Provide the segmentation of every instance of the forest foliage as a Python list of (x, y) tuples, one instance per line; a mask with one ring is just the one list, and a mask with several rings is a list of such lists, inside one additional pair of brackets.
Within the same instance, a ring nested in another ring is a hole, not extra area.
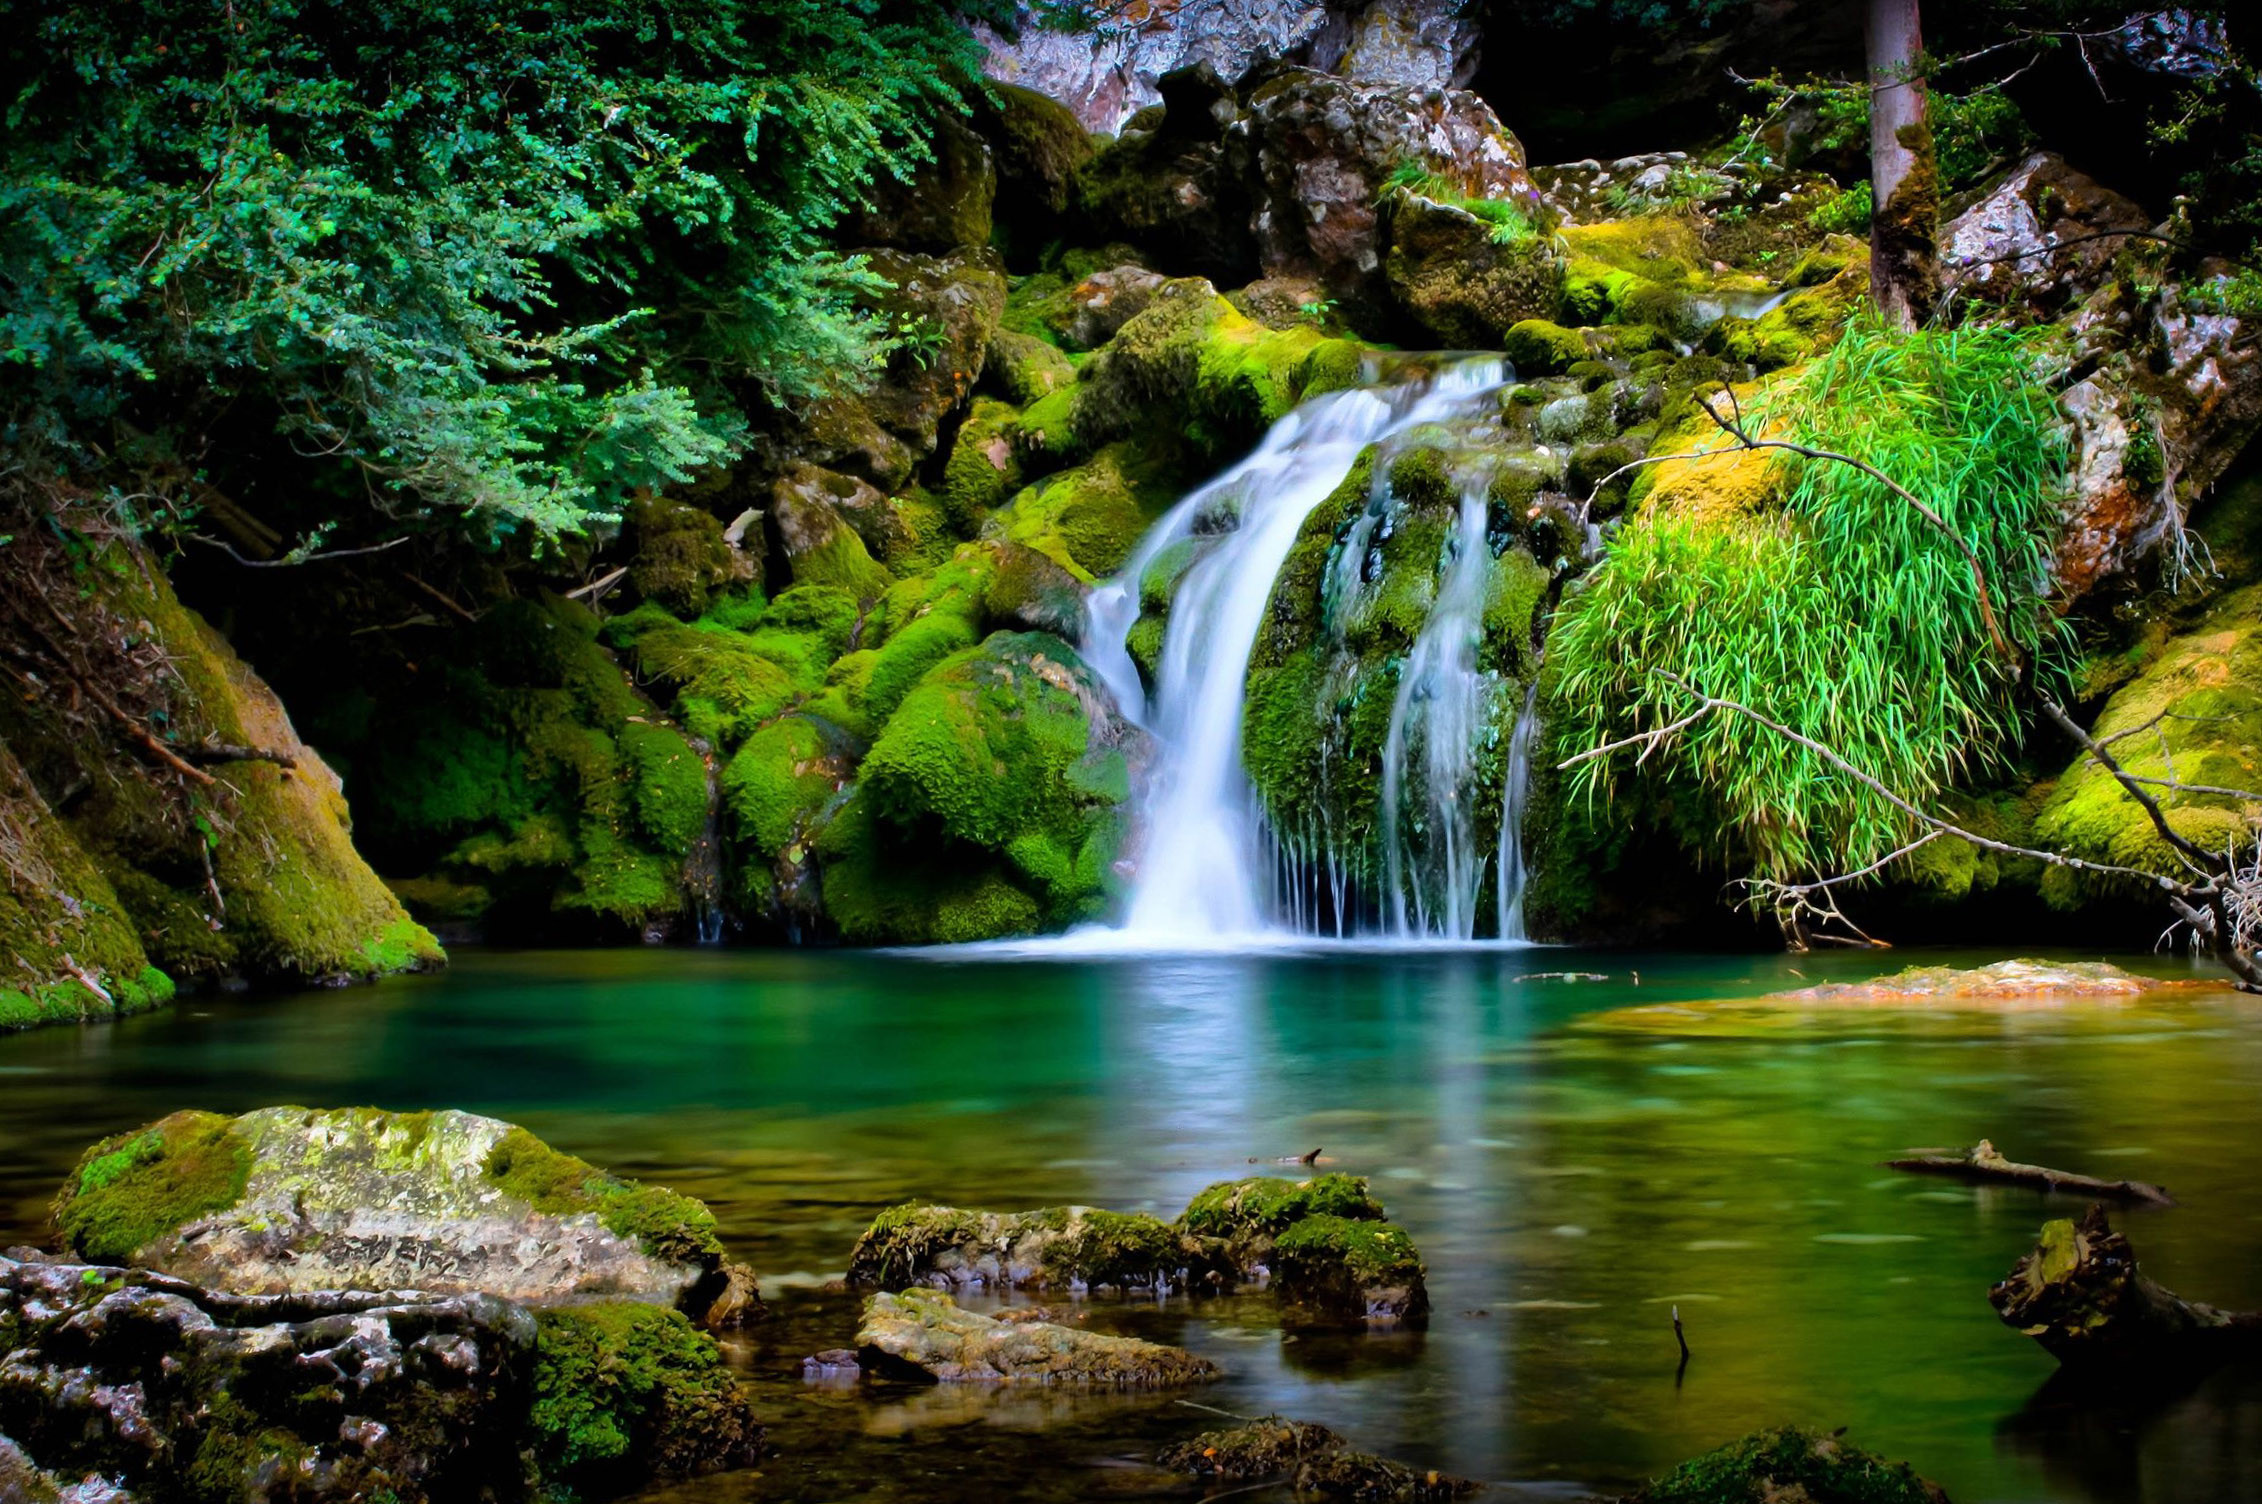
[(566, 534), (734, 452), (752, 412), (868, 380), (892, 333), (858, 309), (873, 274), (824, 235), (881, 178), (916, 166), (935, 111), (960, 107), (956, 81), (979, 76), (979, 52), (956, 13), (934, 0), (283, 0), (247, 7), (183, 1), (14, 0), (0, 7), (8, 79), (0, 153), (0, 441), (46, 473), (140, 497), (145, 519), (197, 478), (210, 429), (295, 448), (340, 517), (372, 503), (389, 514), (468, 518), (484, 533)]

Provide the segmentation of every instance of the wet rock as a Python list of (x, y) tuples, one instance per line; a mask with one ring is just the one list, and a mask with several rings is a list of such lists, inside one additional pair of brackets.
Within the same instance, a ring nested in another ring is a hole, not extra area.
[(930, 1290), (908, 1290), (898, 1294), (880, 1293), (868, 1298), (858, 1336), (861, 1363), (881, 1373), (944, 1382), (1062, 1383), (1131, 1388), (1177, 1387), (1210, 1381), (1220, 1375), (1214, 1363), (1181, 1349), (1042, 1322), (1005, 1322), (960, 1309), (949, 1295)]
[(1012, 265), (1025, 265), (1061, 236), (1061, 226), (1073, 207), (1075, 176), (1096, 150), (1096, 143), (1082, 121), (1062, 103), (1035, 90), (993, 80), (971, 100), (973, 126), (988, 143), (996, 174), (997, 194), (993, 209), (994, 238)]
[(1074, 1206), (1007, 1215), (909, 1203), (883, 1212), (859, 1240), (849, 1259), (850, 1285), (890, 1290), (922, 1285), (942, 1289), (1028, 1289), (1148, 1291), (1213, 1287), (1233, 1281), (1232, 1267), (1219, 1240), (1192, 1235), (1149, 1216)]
[(915, 461), (933, 454), (944, 416), (964, 405), (981, 373), (991, 338), (999, 326), (1007, 294), (1003, 266), (995, 251), (983, 246), (937, 256), (885, 249), (869, 255), (869, 268), (892, 284), (894, 290), (877, 298), (873, 309), (904, 341), (890, 360), (887, 376), (860, 400), (874, 422), (906, 445)]
[(1944, 287), (1993, 302), (2020, 302), (2047, 316), (2088, 295), (2108, 277), (2114, 260), (2130, 247), (2130, 239), (2114, 232), (2149, 230), (2151, 221), (2140, 206), (2072, 168), (2055, 153), (2038, 151), (1986, 186), (1943, 227), (1938, 244)]
[(25, 1456), (56, 1480), (97, 1478), (139, 1497), (180, 1498), (193, 1476), (198, 1497), (370, 1498), (389, 1491), (402, 1501), (527, 1496), (521, 1451), (536, 1362), (536, 1322), (523, 1308), (487, 1297), (373, 1293), (243, 1297), (220, 1295), (165, 1276), (101, 1266), (0, 1260), (0, 1332), (11, 1332), (0, 1366), (0, 1426)]
[(1429, 1312), (1424, 1269), (1410, 1235), (1392, 1223), (1313, 1215), (1295, 1223), (1278, 1236), (1271, 1259), (1272, 1283), (1293, 1320), (1303, 1324), (1362, 1323), (1379, 1328), (1421, 1322)]
[(1685, 1463), (1623, 1500), (1619, 1504), (1863, 1504), (1949, 1504), (1946, 1493), (1902, 1463), (1891, 1463), (1833, 1437), (1795, 1427), (1756, 1432)]
[(801, 1365), (804, 1378), (811, 1380), (855, 1379), (861, 1375), (861, 1367), (855, 1350), (842, 1348), (824, 1350), (803, 1359)]
[(234, 1117), (184, 1112), (93, 1146), (64, 1186), (53, 1215), (64, 1244), (83, 1258), (126, 1261), (235, 1295), (278, 1296), (330, 1290), (418, 1290), (433, 1294), (483, 1294), (536, 1303), (610, 1296), (650, 1302), (706, 1317), (721, 1301), (724, 1315), (748, 1310), (752, 1277), (727, 1261), (708, 1210), (695, 1200), (609, 1175), (505, 1122), (458, 1111), (418, 1113), (278, 1107)]
[(393, 1291), (232, 1295), (148, 1271), (51, 1260), (0, 1259), (0, 1430), (0, 1498), (27, 1468), (57, 1483), (55, 1498), (87, 1504), (118, 1498), (248, 1498), (532, 1501), (554, 1487), (607, 1491), (660, 1471), (686, 1473), (751, 1462), (761, 1436), (714, 1344), (672, 1310), (634, 1302), (597, 1302), (541, 1313), (489, 1296)]
[(1293, 1482), (1298, 1496), (1354, 1501), (1358, 1504), (1441, 1504), (1477, 1493), (1481, 1484), (1435, 1470), (1420, 1470), (1371, 1454), (1345, 1449), (1322, 1453), (1299, 1464)]
[(1283, 331), (1315, 324), (1326, 326), (1333, 309), (1328, 308), (1326, 291), (1315, 281), (1307, 278), (1269, 277), (1257, 280), (1225, 296), (1235, 309), (1268, 328)]
[(1975, 968), (1915, 967), (1870, 982), (1826, 984), (1772, 994), (1765, 1001), (1843, 1006), (1983, 1006), (2024, 1003), (2046, 1005), (2057, 999), (2096, 998), (2132, 998), (2146, 993), (2191, 989), (2205, 984), (2135, 975), (2108, 963), (2063, 963), (2018, 958)]
[(1290, 1473), (1303, 1460), (1343, 1448), (1345, 1440), (1325, 1426), (1268, 1416), (1237, 1427), (1201, 1433), (1186, 1442), (1163, 1448), (1155, 1458), (1160, 1467), (1206, 1479), (1242, 1482)]
[(1443, 349), (1488, 349), (1498, 347), (1508, 328), (1522, 321), (1551, 317), (1559, 301), (1563, 271), (1551, 248), (1535, 234), (1506, 245), (1495, 240), (1495, 227), (1464, 208), (1405, 191), (1387, 199), (1388, 241), (1385, 269), (1390, 287), (1404, 308)]

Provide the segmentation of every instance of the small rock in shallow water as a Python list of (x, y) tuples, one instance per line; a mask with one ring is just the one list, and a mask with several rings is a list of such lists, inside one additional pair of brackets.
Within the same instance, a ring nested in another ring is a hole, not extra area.
[(1044, 1322), (1006, 1322), (960, 1309), (951, 1297), (938, 1291), (908, 1290), (898, 1294), (878, 1293), (867, 1300), (858, 1339), (861, 1366), (885, 1375), (945, 1382), (1063, 1383), (1145, 1388), (1172, 1387), (1210, 1381), (1220, 1376), (1214, 1363), (1184, 1350), (1135, 1339), (1095, 1333)]
[(1946, 1493), (1902, 1463), (1890, 1463), (1831, 1436), (1792, 1427), (1754, 1433), (1687, 1462), (1623, 1500), (1618, 1504), (1767, 1504), (1798, 1499), (1803, 1504), (1949, 1504)]
[(1233, 1265), (1217, 1239), (1191, 1235), (1151, 1217), (1076, 1206), (1006, 1214), (907, 1204), (879, 1214), (850, 1255), (848, 1282), (853, 1287), (893, 1289), (919, 1285), (947, 1289), (1037, 1289), (1075, 1291), (1098, 1287), (1146, 1291), (1231, 1285)]

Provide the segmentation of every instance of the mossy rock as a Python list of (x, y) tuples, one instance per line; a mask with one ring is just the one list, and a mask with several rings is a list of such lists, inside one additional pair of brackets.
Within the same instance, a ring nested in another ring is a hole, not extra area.
[(957, 537), (969, 538), (985, 516), (1012, 496), (1022, 486), (1022, 467), (1013, 439), (1019, 416), (1008, 404), (978, 398), (957, 433), (947, 462), (942, 493), (942, 519)]
[[(2159, 733), (2122, 738), (2114, 752), (2127, 771), (2141, 777), (2244, 791), (2262, 786), (2262, 586), (2249, 585), (2221, 598), (2198, 622), (2166, 641), (2147, 665), (2108, 701), (2091, 730), (2102, 741), (2158, 721)], [(2180, 871), (2178, 858), (2134, 799), (2103, 769), (2084, 756), (2068, 767), (2033, 823), (2035, 836), (2043, 845), (2092, 861), (2156, 872)], [(2207, 850), (2235, 849), (2244, 843), (2262, 801), (2155, 786), (2151, 789), (2175, 831)], [(2052, 867), (2041, 878), (2043, 897), (2064, 909), (2101, 899), (2137, 897), (2152, 890), (2150, 884)]]
[[(16, 992), (0, 1000), (0, 1018), (13, 1024), (150, 1007), (171, 988), (153, 973), (185, 983), (234, 975), (287, 981), (362, 980), (445, 962), (437, 941), (410, 917), (356, 849), (341, 778), (300, 736), (277, 696), (205, 621), (183, 605), (149, 553), (113, 533), (75, 538), (75, 554), (46, 529), (10, 544), (19, 569), (56, 575), (37, 588), (69, 608), (69, 634), (89, 643), (147, 642), (162, 663), (143, 680), (111, 684), (114, 695), (155, 704), (155, 734), (187, 750), (208, 743), (257, 748), (274, 756), (225, 764), (202, 785), (158, 772), (101, 721), (60, 715), (44, 697), (0, 696), (0, 737), (9, 753), (0, 775), (0, 820), (11, 834), (60, 820), (60, 828), (10, 839), (33, 865), (17, 869), (52, 896), (0, 898), (0, 937), (30, 968), (3, 979)], [(95, 978), (111, 1000), (105, 1005), (77, 974)], [(66, 787), (76, 796), (58, 813), (52, 798)]]
[(676, 1310), (634, 1301), (599, 1301), (540, 1311), (529, 1419), (534, 1458), (546, 1483), (583, 1492), (616, 1490), (655, 1474), (685, 1475), (753, 1464), (759, 1454), (763, 1432), (714, 1339), (697, 1330)]
[(641, 599), (654, 601), (675, 615), (689, 620), (705, 613), (715, 592), (751, 579), (752, 571), (725, 539), (723, 523), (701, 508), (653, 497), (629, 509), (626, 528), (634, 549), (629, 566), (629, 584)]
[(1793, 291), (1777, 306), (1755, 319), (1725, 317), (1708, 336), (1705, 348), (1764, 373), (1808, 361), (1828, 349), (1869, 296), (1869, 271), (1865, 262), (1850, 265), (1828, 281)]
[(882, 1211), (858, 1241), (849, 1259), (848, 1280), (853, 1287), (896, 1290), (917, 1286), (952, 1289), (1153, 1292), (1229, 1287), (1237, 1276), (1222, 1244), (1143, 1214), (1126, 1214), (1085, 1207), (1055, 1207), (1024, 1213), (1002, 1214), (909, 1203)]
[(1622, 1504), (1764, 1504), (1796, 1498), (1819, 1504), (1947, 1504), (1947, 1494), (1903, 1463), (1890, 1463), (1832, 1436), (1794, 1426), (1754, 1433), (1682, 1464), (1627, 1498)]
[(1270, 1261), (1275, 1287), (1294, 1318), (1325, 1324), (1346, 1323), (1386, 1326), (1423, 1321), (1429, 1310), (1424, 1269), (1412, 1239), (1403, 1229), (1386, 1222), (1321, 1214), (1298, 1219), (1276, 1237)]
[(1295, 1223), (1314, 1216), (1377, 1221), (1386, 1220), (1385, 1208), (1371, 1195), (1366, 1179), (1336, 1172), (1300, 1180), (1264, 1175), (1213, 1184), (1194, 1196), (1178, 1219), (1180, 1226), (1194, 1235), (1224, 1239), (1238, 1246), (1275, 1238)]
[(1206, 1382), (1219, 1376), (1215, 1365), (1182, 1349), (1040, 1321), (1005, 1321), (961, 1310), (951, 1296), (931, 1289), (875, 1294), (866, 1300), (858, 1338), (860, 1363), (884, 1376), (934, 1382), (1075, 1384), (1116, 1388), (1167, 1388)]
[(437, 1293), (481, 1293), (538, 1304), (604, 1294), (653, 1301), (719, 1320), (718, 1307), (734, 1318), (751, 1300), (751, 1277), (727, 1262), (708, 1208), (689, 1197), (610, 1175), (506, 1122), (456, 1111), (394, 1113), (372, 1108), (321, 1110), (276, 1106), (231, 1119), (207, 1113), (181, 1113), (93, 1146), (64, 1185), (52, 1215), (65, 1247), (85, 1258), (137, 1264), (217, 1289), (253, 1296), (342, 1289), (416, 1288)]
[(1573, 366), (1589, 360), (1589, 347), (1584, 336), (1577, 331), (1544, 319), (1529, 318), (1507, 329), (1502, 345), (1505, 355), (1520, 377), (1562, 375)]
[(1002, 516), (1006, 540), (1040, 552), (1086, 584), (1106, 577), (1122, 566), (1147, 531), (1179, 497), (1185, 475), (1170, 449), (1128, 441), (1103, 447), (1086, 462), (1022, 490)]
[(847, 769), (823, 723), (803, 715), (788, 715), (764, 727), (747, 740), (733, 756), (723, 776), (722, 789), (736, 844), (774, 862), (804, 835), (813, 820), (833, 798)]
[(1003, 327), (993, 334), (984, 369), (983, 386), (1017, 407), (1029, 407), (1058, 392), (1071, 388), (1076, 380), (1076, 368), (1067, 355), (1056, 346), (1036, 336)]

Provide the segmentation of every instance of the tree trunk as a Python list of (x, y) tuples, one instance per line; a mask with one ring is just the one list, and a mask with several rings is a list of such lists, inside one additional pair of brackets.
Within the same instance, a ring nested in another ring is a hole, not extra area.
[(1869, 0), (1865, 33), (1869, 79), (1873, 203), (1871, 271), (1873, 299), (1890, 324), (1908, 330), (1929, 310), (1937, 290), (1938, 186), (1921, 59), (1918, 0)]
[(2262, 1348), (2262, 1313), (2233, 1313), (2178, 1297), (2140, 1273), (2128, 1240), (2111, 1228), (2103, 1205), (2093, 1205), (2079, 1222), (2060, 1220), (2045, 1224), (2038, 1245), (1988, 1295), (2001, 1320), (2035, 1340), (2066, 1368), (2135, 1374), (2162, 1364), (2189, 1364)]

